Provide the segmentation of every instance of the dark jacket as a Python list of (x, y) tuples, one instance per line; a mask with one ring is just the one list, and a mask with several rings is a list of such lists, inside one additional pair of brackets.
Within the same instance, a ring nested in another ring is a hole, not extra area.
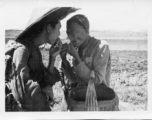
[(23, 45), (22, 43), (22, 46), (17, 48), (14, 52), (13, 59), (13, 64), (16, 74), (14, 77), (14, 78), (11, 83), (13, 96), (14, 96), (19, 105), (22, 105), (23, 108), (28, 111), (48, 111), (50, 110), (49, 105), (47, 101), (45, 93), (41, 90), (47, 85), (51, 85), (51, 86), (56, 82), (54, 81), (59, 81), (60, 78), (58, 73), (55, 75), (52, 74), (47, 71), (42, 62), (42, 59), (41, 54), (38, 48), (36, 48), (32, 42), (27, 42), (30, 44)]

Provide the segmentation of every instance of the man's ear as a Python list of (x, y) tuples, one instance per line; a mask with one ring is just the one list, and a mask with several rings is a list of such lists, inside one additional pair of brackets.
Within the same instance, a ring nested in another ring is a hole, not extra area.
[(47, 32), (50, 33), (52, 29), (51, 25), (49, 23), (47, 26)]

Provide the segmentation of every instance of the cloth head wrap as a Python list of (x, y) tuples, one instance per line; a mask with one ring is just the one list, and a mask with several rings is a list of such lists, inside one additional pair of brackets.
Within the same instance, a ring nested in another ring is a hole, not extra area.
[(89, 30), (89, 26), (90, 28), (89, 22), (87, 18), (88, 17), (83, 16), (85, 15), (77, 14), (79, 15), (76, 15), (71, 18), (67, 21), (67, 30), (69, 28), (72, 23), (76, 23), (83, 27), (87, 33)]

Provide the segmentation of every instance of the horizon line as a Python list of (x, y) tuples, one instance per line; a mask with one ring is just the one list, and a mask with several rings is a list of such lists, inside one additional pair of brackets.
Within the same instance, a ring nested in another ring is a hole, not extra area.
[[(88, 30), (91, 31), (148, 31), (148, 29), (144, 29), (136, 30), (128, 30), (130, 29), (123, 30), (119, 30), (115, 29), (117, 30), (110, 29), (107, 29), (103, 30)], [(4, 31), (9, 30), (14, 30), (23, 31), (25, 30), (19, 29), (7, 29)], [(67, 30), (61, 30), (59, 31), (64, 31), (65, 32)]]

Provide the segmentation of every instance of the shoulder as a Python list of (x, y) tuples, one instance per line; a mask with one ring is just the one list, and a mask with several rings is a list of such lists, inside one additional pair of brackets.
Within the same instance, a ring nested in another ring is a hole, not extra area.
[(94, 37), (94, 41), (97, 43), (95, 47), (96, 49), (100, 50), (106, 47), (109, 48), (109, 45), (107, 41), (100, 39), (102, 40), (98, 39), (95, 39)]
[(99, 51), (104, 51), (102, 52), (109, 51), (110, 51), (109, 44), (108, 45), (107, 41), (103, 40), (100, 40), (99, 49)]
[(24, 45), (20, 43), (17, 43), (16, 46), (13, 57), (18, 58), (18, 57), (22, 57), (26, 56), (26, 58), (29, 54), (28, 48)]
[(98, 43), (95, 48), (95, 57), (97, 60), (104, 57), (104, 59), (109, 57), (110, 53), (110, 49), (108, 44), (107, 41), (103, 40), (97, 40), (98, 42), (96, 43)]
[(104, 46), (109, 46), (108, 42), (104, 40), (100, 40), (99, 45), (100, 49), (101, 48)]
[(20, 43), (17, 43), (16, 46), (15, 51), (28, 51), (27, 47), (24, 45)]
[(95, 39), (96, 43), (97, 43), (94, 49), (96, 51), (94, 52), (96, 57), (97, 57), (106, 56), (104, 55), (109, 56), (110, 52), (110, 49), (108, 44), (107, 41), (103, 40)]

